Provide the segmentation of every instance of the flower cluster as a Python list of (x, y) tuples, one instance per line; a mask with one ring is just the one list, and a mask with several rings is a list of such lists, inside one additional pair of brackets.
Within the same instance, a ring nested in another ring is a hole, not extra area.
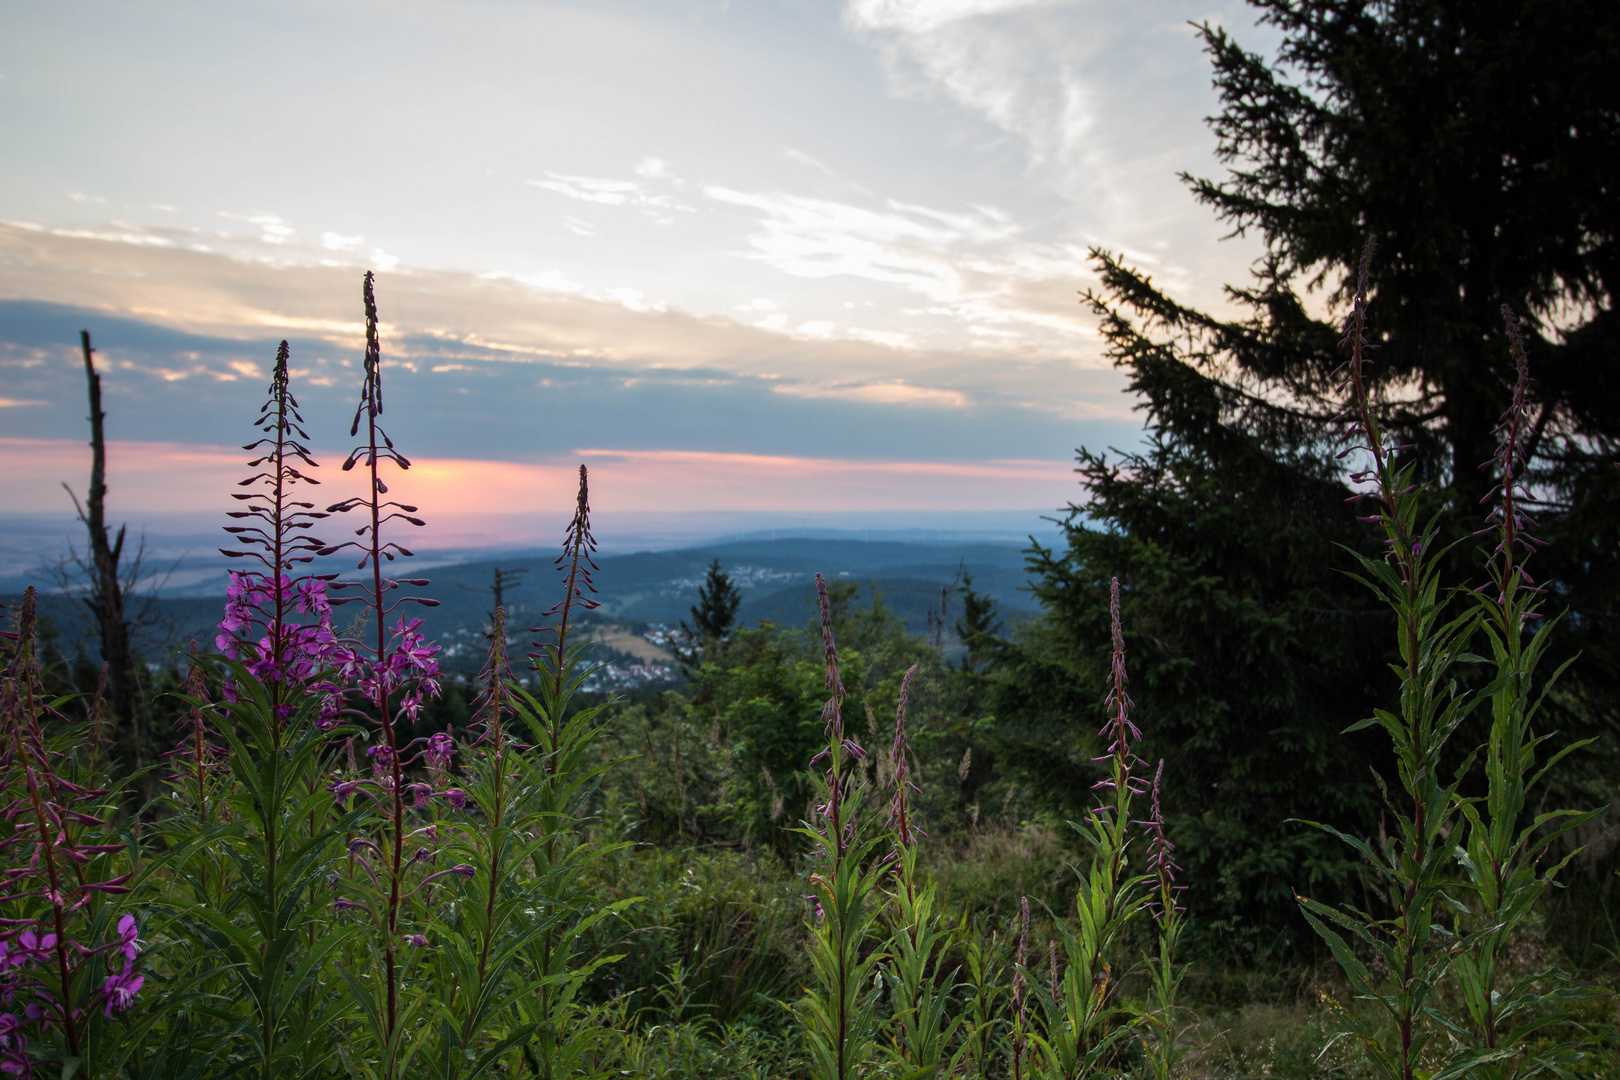
[(1148, 871), (1155, 881), (1155, 889), (1146, 901), (1156, 918), (1162, 920), (1171, 912), (1186, 910), (1175, 898), (1175, 894), (1187, 888), (1175, 884), (1175, 875), (1181, 869), (1174, 859), (1175, 846), (1166, 835), (1161, 807), (1160, 794), (1165, 762), (1161, 759), (1158, 764), (1151, 790), (1151, 800), (1149, 818), (1136, 822), (1148, 835)]
[(910, 797), (913, 792), (921, 793), (921, 789), (912, 778), (912, 751), (906, 732), (905, 724), (912, 680), (917, 670), (915, 663), (906, 672), (902, 681), (896, 713), (895, 733), (892, 751), (892, 775), (890, 779), (893, 789), (888, 825), (894, 832), (898, 848), (911, 847), (923, 833), (916, 825), (910, 809)]
[(336, 642), (325, 655), (343, 684), (356, 687), (367, 700), (375, 702), (388, 698), (394, 701), (399, 715), (413, 721), (419, 714), (425, 697), (438, 695), (440, 691), (438, 655), (441, 646), (429, 643), (421, 631), (422, 619), (400, 617), (393, 626), (390, 638), (380, 660), (373, 659), (367, 650), (354, 643)]
[[(260, 562), (263, 571), (232, 572), (215, 645), (226, 657), (244, 662), (252, 676), (272, 685), (279, 715), (289, 715), (293, 696), (312, 685), (336, 643), (326, 585), (331, 575), (293, 577), (293, 567), (309, 563), (323, 544), (307, 532), (325, 513), (315, 511), (312, 503), (292, 498), (297, 486), (319, 484), (310, 473), (317, 465), (301, 440), (308, 438), (289, 384), (289, 346), (284, 340), (279, 346), (268, 397), (255, 424), (265, 436), (243, 448), (261, 453), (247, 467), (260, 470), (239, 484), (256, 490), (233, 495), (247, 506), (227, 515), (241, 523), (225, 527), (243, 549), (221, 549), (223, 555)], [(234, 699), (229, 682), (224, 693)]]
[[(136, 917), (126, 913), (117, 923), (116, 938), (93, 947), (29, 928), (9, 940), (0, 940), (0, 1001), (12, 1006), (22, 998), (32, 998), (20, 1012), (0, 1012), (0, 1072), (23, 1077), (32, 1076), (32, 1062), (27, 1053), (27, 1028), (62, 1027), (82, 1025), (87, 1008), (65, 1009), (58, 993), (61, 984), (59, 958), (71, 955), (79, 965), (100, 954), (109, 971), (87, 1001), (88, 1010), (100, 1006), (106, 1019), (131, 1008), (146, 979), (133, 965), (141, 950)], [(123, 958), (122, 970), (110, 970), (119, 955)]]
[(845, 694), (840, 675), (838, 653), (832, 629), (830, 602), (824, 577), (819, 572), (815, 578), (823, 640), (825, 667), (824, 687), (829, 696), (823, 707), (822, 716), (827, 744), (811, 761), (811, 766), (828, 758), (827, 778), (828, 794), (826, 803), (817, 807), (817, 811), (832, 829), (839, 856), (854, 839), (857, 824), (852, 818), (846, 821), (841, 817), (841, 806), (850, 777), (842, 762), (843, 754), (858, 762), (866, 757), (866, 751), (854, 740), (846, 737), (842, 710)]
[(1511, 307), (1503, 303), (1501, 311), (1517, 373), (1512, 396), (1494, 431), (1498, 443), (1495, 455), (1480, 468), (1495, 468), (1495, 483), (1480, 501), (1490, 504), (1485, 526), (1473, 535), (1499, 534), (1499, 542), (1492, 554), (1493, 575), (1498, 589), (1498, 604), (1505, 603), (1508, 594), (1518, 582), (1534, 584), (1523, 564), (1524, 558), (1545, 543), (1530, 533), (1538, 525), (1526, 510), (1536, 502), (1526, 483), (1527, 468), (1539, 436), (1530, 419), (1528, 361), (1519, 319)]
[[(338, 641), (332, 627), (332, 607), (326, 593), (326, 581), (315, 577), (293, 579), (283, 574), (271, 575), (232, 571), (227, 589), (227, 600), (215, 640), (217, 649), (228, 658), (244, 660), (250, 673), (262, 681), (308, 684), (329, 660)], [(313, 616), (313, 624), (282, 621), (286, 613)]]
[(582, 464), (579, 468), (579, 484), (576, 501), (576, 511), (567, 529), (561, 554), (555, 560), (556, 568), (565, 575), (564, 593), (561, 599), (543, 614), (543, 618), (557, 618), (556, 624), (531, 627), (531, 631), (537, 635), (534, 641), (537, 651), (527, 655), (537, 664), (546, 663), (551, 669), (555, 691), (560, 693), (567, 662), (566, 655), (570, 621), (575, 607), (586, 612), (601, 605), (587, 594), (597, 592), (591, 573), (598, 568), (593, 558), (598, 545), (591, 531), (587, 467)]
[[(1132, 702), (1127, 693), (1128, 680), (1125, 663), (1125, 652), (1121, 618), (1121, 592), (1119, 579), (1111, 578), (1110, 609), (1112, 644), (1111, 679), (1106, 704), (1112, 714), (1098, 735), (1109, 740), (1108, 753), (1092, 760), (1099, 762), (1108, 761), (1114, 764), (1110, 774), (1092, 786), (1094, 790), (1115, 790), (1123, 786), (1130, 795), (1143, 794), (1147, 790), (1131, 771), (1142, 762), (1133, 750), (1133, 741), (1140, 741), (1143, 735), (1130, 716)], [(1112, 807), (1102, 807), (1092, 812), (1099, 815), (1107, 813)]]

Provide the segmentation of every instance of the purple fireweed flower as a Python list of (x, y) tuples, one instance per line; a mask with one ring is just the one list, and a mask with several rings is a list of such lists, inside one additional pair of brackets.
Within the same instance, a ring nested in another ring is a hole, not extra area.
[(106, 999), (105, 1016), (110, 1018), (114, 1011), (123, 1012), (133, 1005), (137, 993), (144, 985), (144, 975), (134, 972), (130, 961), (126, 960), (123, 972), (108, 977), (102, 988), (102, 992)]
[(1492, 505), (1483, 528), (1474, 535), (1496, 533), (1500, 539), (1491, 555), (1492, 574), (1496, 585), (1498, 606), (1506, 604), (1509, 592), (1522, 584), (1533, 587), (1533, 580), (1523, 566), (1523, 560), (1546, 543), (1530, 533), (1538, 525), (1526, 509), (1538, 502), (1527, 486), (1532, 424), (1527, 356), (1520, 321), (1510, 305), (1502, 304), (1501, 312), (1517, 371), (1511, 402), (1494, 430), (1498, 443), (1496, 452), (1480, 469), (1495, 468), (1496, 482), (1481, 501)]
[(433, 795), (433, 791), (430, 785), (422, 783), (413, 783), (405, 785), (405, 792), (412, 797), (414, 809), (422, 809), (428, 806), (429, 802)]
[(919, 789), (910, 779), (912, 753), (906, 733), (905, 724), (912, 680), (917, 670), (917, 665), (912, 665), (902, 679), (896, 713), (895, 730), (892, 751), (893, 773), (889, 780), (893, 790), (888, 824), (894, 831), (898, 848), (914, 845), (917, 833), (909, 812), (909, 800), (911, 791)]
[(466, 794), (464, 790), (457, 788), (451, 788), (441, 793), (443, 798), (456, 810), (461, 810), (465, 809), (466, 801)]
[(424, 935), (418, 934), (410, 934), (405, 936), (405, 940), (406, 944), (416, 947), (426, 948), (430, 946), (430, 942)]
[(361, 785), (359, 781), (341, 781), (333, 784), (329, 789), (333, 794), (338, 805), (346, 807), (349, 801), (360, 789)]
[(127, 960), (132, 962), (141, 951), (141, 943), (138, 939), (138, 929), (137, 922), (134, 916), (128, 913), (120, 918), (117, 927), (119, 938), (118, 946)]
[(22, 932), (16, 940), (18, 959), (13, 963), (39, 963), (49, 960), (57, 942), (57, 935), (51, 932), (39, 937), (32, 928)]
[(1135, 822), (1147, 832), (1149, 854), (1147, 864), (1149, 874), (1156, 879), (1156, 890), (1147, 900), (1148, 907), (1153, 910), (1155, 919), (1162, 920), (1172, 912), (1185, 910), (1175, 899), (1175, 894), (1186, 887), (1175, 885), (1175, 873), (1181, 869), (1173, 857), (1175, 848), (1166, 835), (1161, 807), (1160, 794), (1164, 763), (1162, 758), (1158, 764), (1151, 790), (1150, 814), (1147, 820)]
[(440, 733), (436, 733), (427, 740), (427, 747), (424, 753), (427, 768), (431, 771), (442, 773), (448, 769), (456, 748), (452, 735), (447, 731)]
[(1128, 679), (1125, 662), (1125, 650), (1121, 619), (1121, 593), (1118, 577), (1113, 577), (1110, 586), (1110, 615), (1113, 652), (1111, 667), (1111, 684), (1105, 705), (1114, 713), (1098, 734), (1110, 740), (1108, 755), (1093, 760), (1112, 760), (1115, 767), (1110, 776), (1093, 785), (1093, 789), (1118, 789), (1122, 784), (1128, 793), (1139, 794), (1146, 791), (1131, 774), (1132, 767), (1141, 762), (1132, 749), (1132, 741), (1142, 739), (1141, 733), (1130, 717), (1131, 701), (1127, 692)]

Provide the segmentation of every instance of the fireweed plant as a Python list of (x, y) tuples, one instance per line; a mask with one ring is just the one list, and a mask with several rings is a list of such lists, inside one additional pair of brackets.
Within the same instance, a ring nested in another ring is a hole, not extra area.
[[(213, 1075), (223, 1069), (263, 1078), (332, 1076), (473, 1078), (491, 1073), (558, 1076), (597, 1071), (606, 1032), (578, 993), (592, 971), (617, 957), (581, 958), (578, 944), (594, 925), (633, 901), (600, 907), (576, 888), (578, 874), (607, 847), (589, 843), (582, 829), (603, 764), (593, 754), (602, 709), (575, 709), (571, 699), (591, 670), (568, 631), (573, 613), (591, 605), (589, 512), (585, 473), (560, 564), (566, 576), (558, 623), (535, 657), (541, 693), (531, 696), (511, 678), (504, 611), (496, 611), (473, 739), (462, 747), (449, 730), (403, 744), (398, 733), (436, 688), (436, 648), (425, 641), (416, 620), (396, 619), (382, 563), (411, 553), (380, 534), (395, 517), (420, 526), (415, 508), (389, 502), (378, 462), (409, 465), (380, 430), (381, 370), (372, 277), (363, 289), (368, 326), (365, 382), (351, 435), (366, 421), (366, 440), (347, 461), (365, 465), (368, 496), (334, 504), (325, 513), (361, 510), (368, 518), (348, 544), (322, 545), (307, 530), (322, 514), (288, 494), (315, 470), (288, 386), (285, 345), (259, 426), (265, 433), (245, 486), (257, 486), (231, 532), (266, 571), (234, 575), (214, 663), (194, 657), (186, 682), (185, 742), (172, 759), (171, 813), (158, 821), (161, 854), (147, 861), (134, 884), (159, 890), (167, 940), (176, 944), (158, 1015), (170, 1039), (162, 1075)], [(359, 587), (376, 644), (336, 638), (326, 593)], [(371, 580), (354, 585), (326, 574), (290, 579), (294, 564), (356, 548)], [(110, 985), (122, 1008), (141, 976), (126, 970)]]
[[(1116, 577), (1109, 582), (1112, 653), (1110, 682), (1105, 702), (1109, 718), (1099, 733), (1110, 751), (1096, 761), (1107, 764), (1108, 774), (1094, 785), (1104, 801), (1082, 822), (1072, 823), (1093, 853), (1076, 895), (1076, 927), (1060, 924), (1066, 965), (1060, 982), (1054, 975), (1054, 993), (1035, 996), (1045, 1008), (1044, 1033), (1031, 1036), (1039, 1057), (1035, 1075), (1056, 1078), (1087, 1077), (1110, 1071), (1132, 1037), (1149, 1034), (1144, 1025), (1151, 1017), (1169, 1025), (1173, 1000), (1158, 1000), (1156, 1010), (1128, 1007), (1120, 999), (1120, 974), (1114, 970), (1118, 942), (1131, 922), (1150, 910), (1149, 881), (1159, 886), (1159, 900), (1175, 910), (1174, 862), (1153, 856), (1164, 852), (1163, 825), (1152, 816), (1145, 823), (1132, 818), (1135, 801), (1149, 789), (1135, 771), (1142, 764), (1133, 747), (1143, 736), (1131, 715), (1121, 611), (1121, 586)], [(1132, 870), (1130, 846), (1145, 827), (1150, 850), (1147, 872)], [(1159, 957), (1166, 964), (1166, 976), (1173, 980), (1173, 957), (1162, 934)], [(1174, 1042), (1173, 1027), (1158, 1039), (1159, 1046)]]
[(129, 1016), (146, 979), (136, 964), (144, 948), (136, 915), (117, 906), (129, 891), (128, 848), (109, 823), (117, 802), (75, 755), (82, 741), (44, 694), (36, 658), (36, 593), (30, 586), (19, 605), (17, 630), (2, 643), (0, 689), (0, 784), (4, 791), (4, 836), (0, 840), (7, 867), (0, 875), (0, 1032), (0, 1073), (30, 1077), (36, 1067), (66, 1076), (103, 1069), (127, 1041)]
[[(1528, 1058), (1516, 1074), (1556, 1069), (1575, 1062), (1578, 1047), (1566, 1042), (1530, 1051), (1527, 1040), (1561, 1017), (1561, 1006), (1591, 995), (1560, 972), (1545, 969), (1505, 983), (1504, 960), (1515, 935), (1575, 852), (1548, 866), (1541, 866), (1554, 843), (1602, 812), (1549, 811), (1524, 820), (1529, 793), (1550, 767), (1591, 739), (1567, 745), (1538, 766), (1537, 750), (1552, 734), (1535, 735), (1530, 723), (1569, 659), (1538, 687), (1534, 676), (1556, 619), (1540, 619), (1540, 595), (1524, 564), (1540, 543), (1529, 531), (1536, 526), (1527, 509), (1535, 500), (1526, 483), (1526, 443), (1531, 421), (1527, 404), (1528, 363), (1517, 315), (1505, 304), (1501, 311), (1517, 372), (1513, 397), (1497, 428), (1498, 450), (1491, 463), (1497, 484), (1485, 498), (1491, 505), (1486, 527), (1476, 534), (1494, 536), (1497, 542), (1488, 564), (1489, 584), (1476, 592), (1481, 624), (1495, 668), (1495, 680), (1485, 691), (1493, 714), (1485, 758), (1486, 796), (1461, 803), (1467, 834), (1457, 853), (1465, 881), (1467, 947), (1456, 958), (1453, 972), (1467, 1009), (1466, 1023), (1448, 1025), (1454, 1035), (1481, 1054), (1508, 1049)], [(1507, 1076), (1508, 1062), (1481, 1066), (1480, 1077)]]
[[(1350, 730), (1380, 725), (1393, 741), (1401, 792), (1384, 791), (1387, 810), (1397, 827), (1378, 846), (1313, 822), (1355, 848), (1373, 868), (1387, 910), (1376, 914), (1300, 898), (1305, 916), (1330, 948), (1356, 997), (1375, 1003), (1374, 1017), (1341, 1009), (1342, 1030), (1332, 1040), (1355, 1037), (1380, 1075), (1390, 1080), (1531, 1074), (1571, 1063), (1581, 1054), (1575, 1041), (1560, 1040), (1531, 1059), (1525, 1037), (1566, 1017), (1561, 1008), (1581, 992), (1557, 973), (1541, 972), (1507, 987), (1500, 984), (1501, 963), (1509, 941), (1566, 861), (1539, 866), (1554, 841), (1593, 816), (1566, 811), (1544, 812), (1525, 822), (1526, 792), (1571, 745), (1535, 771), (1535, 749), (1551, 735), (1534, 736), (1529, 725), (1552, 680), (1535, 689), (1532, 674), (1547, 644), (1548, 623), (1536, 628), (1537, 594), (1523, 564), (1533, 550), (1524, 461), (1526, 361), (1516, 320), (1505, 311), (1518, 376), (1511, 403), (1498, 428), (1497, 482), (1486, 532), (1499, 538), (1490, 563), (1491, 587), (1459, 599), (1440, 585), (1436, 518), (1419, 525), (1414, 464), (1397, 465), (1396, 455), (1409, 448), (1388, 446), (1367, 387), (1366, 279), (1374, 245), (1364, 246), (1343, 341), (1346, 444), (1339, 457), (1360, 454), (1366, 463), (1351, 475), (1357, 501), (1373, 509), (1360, 518), (1383, 532), (1384, 557), (1358, 556), (1362, 580), (1395, 612), (1398, 636), (1399, 707), (1380, 711)], [(1458, 795), (1479, 754), (1470, 754), (1449, 781), (1441, 773), (1442, 754), (1465, 717), (1487, 703), (1491, 713), (1483, 800)], [(1496, 676), (1476, 695), (1459, 687), (1458, 665), (1479, 660), (1468, 649), (1479, 631), (1490, 643)], [(1457, 1016), (1447, 986), (1460, 988), (1464, 1007)]]
[[(1130, 713), (1119, 580), (1111, 581), (1112, 675), (1105, 701), (1106, 776), (1094, 786), (1103, 797), (1086, 822), (1073, 825), (1093, 852), (1077, 893), (1074, 926), (1054, 919), (1063, 942), (1049, 941), (1045, 956), (1032, 959), (1029, 901), (1023, 898), (1011, 957), (985, 924), (943, 929), (933, 886), (917, 868), (919, 831), (911, 805), (913, 764), (905, 720), (915, 668), (902, 680), (893, 747), (881, 770), (892, 793), (885, 833), (863, 837), (860, 820), (866, 753), (844, 730), (842, 684), (824, 580), (818, 577), (828, 699), (822, 711), (826, 744), (811, 764), (825, 763), (814, 820), (801, 831), (812, 840), (810, 958), (812, 981), (796, 1009), (814, 1077), (830, 1080), (873, 1074), (873, 1056), (897, 1077), (1004, 1074), (1016, 1080), (1068, 1080), (1118, 1074), (1140, 1061), (1155, 1079), (1171, 1075), (1177, 1063), (1175, 997), (1181, 975), (1173, 957), (1184, 920), (1173, 854), (1157, 796), (1162, 764), (1151, 789), (1137, 773), (1140, 732)], [(1144, 959), (1150, 982), (1148, 1000), (1136, 1000), (1123, 992), (1124, 941), (1132, 924), (1146, 918), (1156, 923), (1156, 950)], [(1143, 870), (1132, 869), (1132, 845), (1146, 847)], [(1152, 793), (1146, 818), (1133, 817), (1138, 798)], [(951, 959), (959, 942), (961, 964)]]
[[(363, 382), (349, 436), (356, 437), (364, 424), (365, 441), (352, 450), (341, 467), (345, 471), (364, 465), (365, 493), (328, 506), (329, 514), (362, 513), (364, 520), (353, 532), (359, 538), (321, 548), (323, 557), (347, 550), (360, 551), (356, 568), (370, 577), (333, 585), (360, 593), (338, 602), (362, 601), (374, 640), (343, 642), (332, 655), (343, 682), (356, 686), (366, 708), (351, 710), (361, 724), (370, 728), (369, 776), (349, 774), (333, 786), (340, 804), (366, 812), (348, 841), (348, 857), (334, 904), (364, 928), (369, 971), (341, 969), (376, 1039), (377, 1059), (363, 1064), (385, 1080), (406, 1074), (421, 1042), (407, 1037), (427, 998), (419, 986), (402, 997), (402, 984), (421, 952), (424, 891), (437, 879), (470, 874), (471, 866), (434, 867), (436, 830), (430, 819), (419, 824), (407, 812), (427, 810), (434, 798), (455, 799), (448, 791), (435, 792), (429, 784), (408, 782), (405, 769), (423, 759), (442, 773), (455, 749), (447, 736), (403, 745), (399, 737), (400, 722), (415, 722), (424, 697), (439, 693), (437, 651), (420, 632), (421, 619), (394, 615), (405, 604), (436, 606), (437, 601), (414, 596), (390, 597), (401, 586), (425, 587), (427, 579), (393, 579), (384, 575), (383, 564), (414, 553), (396, 541), (384, 539), (384, 527), (397, 521), (422, 528), (415, 507), (385, 498), (389, 490), (380, 470), (387, 460), (403, 472), (411, 467), (379, 424), (384, 410), (383, 372), (373, 274), (366, 272), (362, 289), (366, 330)], [(352, 1068), (361, 1064), (359, 1056), (345, 1056)]]
[(862, 837), (859, 827), (862, 793), (860, 764), (867, 754), (845, 731), (843, 708), (845, 699), (825, 579), (818, 573), (816, 583), (822, 632), (827, 700), (822, 711), (826, 745), (810, 764), (824, 763), (824, 772), (815, 779), (820, 800), (812, 820), (799, 831), (810, 840), (817, 870), (810, 875), (812, 914), (807, 945), (813, 980), (796, 1007), (810, 1061), (810, 1074), (818, 1080), (844, 1080), (867, 1073), (877, 1034), (875, 978), (883, 953), (874, 947), (881, 899), (878, 886), (885, 872), (874, 857), (885, 839), (881, 834)]
[(919, 831), (909, 801), (918, 789), (913, 778), (913, 754), (905, 727), (910, 688), (917, 669), (914, 664), (905, 674), (900, 687), (888, 781), (893, 790), (888, 824), (893, 836), (890, 923), (887, 970), (891, 1004), (884, 1054), (907, 1076), (927, 1076), (954, 1069), (971, 1050), (966, 1041), (956, 1046), (955, 1034), (966, 1018), (959, 1011), (953, 1016), (950, 1006), (957, 984), (956, 968), (947, 966), (946, 954), (959, 935), (943, 927), (935, 884), (922, 878), (917, 866)]
[[(246, 505), (226, 516), (246, 523), (225, 527), (243, 548), (219, 549), (229, 558), (257, 561), (264, 569), (231, 573), (224, 613), (215, 645), (227, 659), (243, 661), (250, 673), (269, 685), (276, 708), (286, 714), (336, 646), (325, 584), (336, 575), (292, 576), (295, 568), (309, 563), (325, 546), (307, 531), (328, 513), (315, 511), (313, 502), (295, 499), (296, 486), (320, 484), (310, 473), (318, 466), (301, 440), (309, 439), (289, 382), (289, 345), (284, 339), (278, 347), (268, 397), (254, 425), (264, 436), (242, 448), (261, 453), (247, 465), (260, 471), (237, 485), (257, 489), (231, 496)], [(307, 622), (292, 619), (294, 614), (315, 620)]]
[[(333, 920), (328, 882), (349, 819), (336, 812), (324, 778), (333, 740), (351, 732), (337, 717), (339, 690), (332, 667), (341, 647), (332, 630), (326, 587), (333, 574), (293, 576), (294, 569), (308, 564), (324, 545), (307, 531), (325, 515), (295, 496), (298, 486), (318, 483), (289, 381), (287, 344), (279, 347), (268, 399), (254, 424), (264, 436), (243, 448), (257, 454), (235, 498), (246, 505), (228, 515), (239, 524), (226, 527), (239, 546), (225, 554), (258, 562), (263, 569), (233, 573), (218, 636), (221, 700), (211, 703), (205, 664), (194, 653), (184, 687), (186, 738), (173, 757), (170, 797), (175, 812), (158, 820), (161, 853), (143, 868), (139, 882), (153, 887), (166, 880), (165, 929), (189, 963), (174, 963), (176, 977), (164, 999), (172, 1034), (187, 1030), (194, 1038), (171, 1040), (172, 1066), (203, 1070), (215, 1056), (228, 1055), (234, 1067), (261, 1078), (324, 1075), (337, 1047), (328, 1035), (349, 1014), (344, 995), (335, 993), (328, 971), (353, 934)], [(229, 999), (245, 1007), (235, 1010), (201, 1007), (199, 1003)]]
[[(594, 753), (608, 705), (575, 707), (578, 690), (596, 668), (586, 660), (587, 643), (571, 639), (576, 614), (595, 607), (588, 474), (581, 465), (575, 510), (556, 564), (563, 581), (563, 597), (543, 616), (556, 621), (533, 629), (535, 651), (529, 654), (538, 694), (507, 678), (504, 612), (496, 613), (477, 735), (469, 768), (469, 791), (484, 821), (459, 833), (470, 874), (463, 896), (441, 926), (446, 942), (441, 961), (463, 989), (464, 1005), (441, 1028), (439, 1076), (473, 1076), (455, 1056), (483, 1028), (499, 1025), (509, 1032), (478, 1060), (491, 1062), (513, 1046), (531, 1073), (547, 1079), (595, 1071), (606, 1048), (601, 1012), (580, 999), (586, 981), (598, 968), (622, 958), (618, 955), (582, 956), (582, 944), (593, 928), (639, 901), (632, 896), (606, 905), (580, 890), (577, 882), (593, 863), (624, 846), (593, 842), (584, 831), (601, 775), (612, 765)], [(516, 742), (507, 724), (514, 719), (527, 742)]]

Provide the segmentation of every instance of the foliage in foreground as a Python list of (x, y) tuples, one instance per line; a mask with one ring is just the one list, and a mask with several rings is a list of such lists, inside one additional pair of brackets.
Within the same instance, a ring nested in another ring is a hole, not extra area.
[[(381, 429), (382, 369), (371, 275), (366, 275), (366, 378), (351, 434), (367, 433), (344, 467), (362, 466), (367, 494), (319, 509), (298, 496), (314, 478), (282, 347), (233, 534), (254, 571), (235, 574), (214, 655), (194, 655), (183, 695), (185, 736), (168, 762), (162, 802), (126, 817), (100, 717), (76, 726), (43, 696), (31, 591), (4, 646), (2, 953), (8, 1010), (0, 1015), (0, 1070), (68, 1077), (599, 1076), (617, 1072), (847, 1079), (858, 1076), (1171, 1077), (1210, 1057), (1183, 1002), (1185, 908), (1164, 808), (1167, 766), (1138, 757), (1145, 735), (1128, 692), (1124, 585), (1108, 583), (1109, 662), (1091, 791), (1070, 827), (1080, 862), (1033, 905), (971, 916), (927, 870), (928, 775), (912, 741), (953, 685), (937, 656), (818, 578), (819, 633), (794, 637), (769, 627), (706, 640), (690, 701), (670, 703), (675, 767), (660, 797), (619, 761), (626, 717), (611, 703), (580, 703), (589, 664), (570, 630), (591, 601), (592, 538), (586, 472), (559, 560), (562, 596), (530, 653), (532, 693), (513, 677), (503, 610), (495, 610), (477, 714), (470, 729), (405, 737), (439, 686), (436, 652), (394, 591), (425, 582), (384, 576), (409, 550), (387, 536), (397, 523), (420, 526), (417, 508), (392, 501), (380, 465), (410, 466)], [(1548, 754), (1537, 711), (1558, 674), (1537, 674), (1552, 631), (1523, 565), (1534, 543), (1525, 504), (1522, 392), (1498, 427), (1491, 583), (1477, 594), (1446, 591), (1434, 525), (1420, 521), (1421, 487), (1385, 436), (1364, 389), (1365, 296), (1358, 290), (1348, 331), (1347, 422), (1383, 552), (1358, 554), (1364, 582), (1397, 616), (1399, 705), (1362, 721), (1394, 745), (1396, 783), (1377, 792), (1393, 825), (1379, 842), (1321, 825), (1365, 860), (1369, 892), (1359, 907), (1300, 898), (1340, 970), (1324, 991), (1324, 1063), (1350, 1063), (1386, 1080), (1600, 1073), (1610, 1052), (1589, 1021), (1600, 994), (1549, 965), (1526, 970), (1512, 955), (1563, 865), (1545, 854), (1592, 815), (1528, 809), (1547, 769), (1574, 745)], [(695, 840), (705, 828), (731, 829), (743, 851), (688, 865), (676, 890), (614, 871), (668, 856), (631, 850), (624, 817)], [(708, 798), (692, 803), (679, 738), (708, 718)], [(751, 893), (713, 880), (713, 867), (746, 867), (750, 858), (781, 867), (783, 890)], [(328, 514), (359, 512), (358, 539), (329, 547), (308, 535)], [(359, 580), (295, 572), (345, 549), (358, 554)], [(1489, 737), (1456, 761), (1446, 749), (1476, 710)], [(340, 632), (332, 610), (353, 599), (366, 614)], [(1476, 690), (1456, 675), (1465, 663), (1494, 671)], [(839, 650), (839, 624), (868, 650)], [(1521, 390), (1529, 364), (1513, 332)], [(953, 771), (964, 786), (973, 768), (967, 752)], [(893, 693), (892, 726), (876, 710)]]

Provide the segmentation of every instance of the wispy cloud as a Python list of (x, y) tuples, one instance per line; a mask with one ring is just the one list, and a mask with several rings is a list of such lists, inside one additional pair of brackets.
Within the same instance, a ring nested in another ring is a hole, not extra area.
[[(960, 335), (964, 331), (1001, 346), (1044, 352), (1052, 348), (1073, 350), (1075, 338), (1089, 329), (1067, 285), (1084, 280), (1088, 272), (1082, 248), (1030, 240), (1009, 214), (992, 207), (974, 206), (955, 212), (890, 200), (875, 206), (775, 192), (748, 192), (712, 185), (703, 192), (717, 203), (754, 212), (748, 242), (754, 256), (782, 273), (809, 278), (850, 277), (900, 287), (929, 302), (914, 313), (925, 317), (906, 331), (844, 328), (843, 336), (903, 346), (916, 341)], [(757, 324), (788, 333), (794, 324), (784, 316)], [(1051, 304), (1054, 294), (1065, 300), (1061, 308)]]
[(972, 402), (968, 395), (956, 390), (909, 384), (901, 380), (883, 380), (868, 382), (836, 383), (831, 384), (804, 382), (781, 384), (771, 388), (777, 393), (809, 398), (833, 398), (891, 405), (940, 407), (958, 409), (967, 407)]
[[(652, 216), (655, 221), (666, 221), (670, 212), (695, 213), (697, 209), (682, 202), (669, 194), (649, 190), (647, 183), (636, 180), (619, 180), (570, 175), (548, 172), (544, 179), (531, 179), (524, 181), (529, 185), (572, 199), (606, 206), (638, 208)], [(635, 167), (635, 172), (646, 180), (671, 180), (668, 163), (648, 157)]]

